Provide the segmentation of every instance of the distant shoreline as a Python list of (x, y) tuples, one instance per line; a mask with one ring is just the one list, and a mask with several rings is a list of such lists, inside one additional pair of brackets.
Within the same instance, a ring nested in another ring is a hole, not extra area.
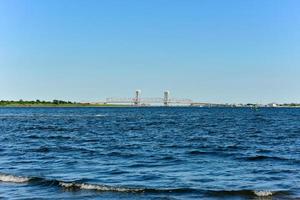
[(130, 107), (126, 105), (119, 105), (101, 104), (58, 104), (56, 105), (52, 104), (46, 105), (48, 104), (12, 104), (10, 105), (0, 105), (0, 108), (76, 108), (93, 107)]
[(265, 105), (259, 104), (223, 104), (203, 103), (194, 103), (190, 105), (170, 105), (166, 106), (162, 105), (144, 105), (114, 104), (110, 104), (102, 102), (97, 103), (91, 102), (92, 103), (64, 101), (60, 100), (46, 101), (42, 101), (38, 100), (34, 101), (23, 101), (25, 100), (14, 101), (0, 100), (0, 108), (82, 108), (87, 107), (85, 108), (92, 107), (122, 107), (126, 108), (147, 107), (193, 107), (216, 108), (249, 108), (253, 109), (268, 108), (300, 108), (300, 104), (296, 103), (284, 104), (269, 104)]
[(91, 104), (87, 105), (83, 104), (84, 105), (0, 105), (0, 108), (156, 108), (160, 107), (169, 108), (167, 107), (172, 108), (176, 107), (177, 108), (234, 108), (238, 109), (241, 108), (247, 108), (256, 110), (259, 109), (270, 108), (274, 109), (287, 108), (291, 108), (289, 109), (296, 108), (300, 108), (300, 106), (288, 106), (268, 107), (256, 107), (242, 106), (238, 107), (230, 106), (147, 106), (149, 105), (145, 106), (125, 105), (121, 105), (103, 104), (98, 105), (96, 104)]
[(81, 105), (68, 106), (64, 105), (48, 105), (50, 106), (44, 105), (15, 105), (1, 106), (0, 104), (0, 108), (90, 108), (103, 107), (101, 108), (108, 107), (106, 108), (115, 107), (134, 107), (136, 106), (132, 106), (114, 105), (83, 105), (85, 106)]
[(16, 101), (11, 101), (1, 100), (0, 103), (0, 107), (119, 107), (123, 105), (119, 105), (100, 103), (85, 103), (66, 101), (59, 100), (47, 101), (42, 101), (38, 100), (34, 101), (26, 101), (22, 100)]

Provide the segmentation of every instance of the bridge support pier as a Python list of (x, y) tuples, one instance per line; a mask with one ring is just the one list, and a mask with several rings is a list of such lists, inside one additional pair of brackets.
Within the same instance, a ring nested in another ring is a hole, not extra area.
[(140, 99), (141, 91), (142, 90), (136, 90), (135, 95), (134, 104), (135, 106), (139, 106), (141, 102), (141, 97)]
[(169, 91), (165, 91), (164, 94), (164, 99), (163, 100), (164, 106), (168, 106), (169, 104), (169, 98), (170, 92)]

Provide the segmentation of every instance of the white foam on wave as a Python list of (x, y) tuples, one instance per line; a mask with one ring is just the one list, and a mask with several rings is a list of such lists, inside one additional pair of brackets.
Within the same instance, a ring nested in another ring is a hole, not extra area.
[(62, 187), (69, 188), (75, 188), (87, 190), (94, 190), (106, 192), (112, 191), (119, 192), (141, 192), (144, 190), (142, 189), (136, 189), (128, 188), (114, 187), (102, 185), (89, 184), (85, 183), (71, 183), (61, 182), (59, 183)]
[(25, 183), (29, 181), (30, 179), (31, 178), (25, 177), (16, 176), (4, 174), (0, 174), (0, 181), (2, 182), (6, 182), (21, 183)]
[(257, 196), (262, 197), (271, 196), (274, 194), (270, 191), (254, 191), (254, 194)]
[[(116, 187), (103, 185), (91, 184), (85, 183), (67, 182), (59, 181), (59, 185), (67, 189), (74, 189), (91, 190), (95, 190), (105, 192), (142, 192), (145, 190), (136, 188)], [(11, 175), (7, 174), (4, 174), (0, 173), (0, 182), (22, 183), (26, 183), (33, 179), (33, 178), (18, 176)], [(45, 181), (49, 181), (47, 180), (45, 179)]]
[(94, 116), (99, 117), (105, 117), (107, 115), (101, 114), (97, 114)]

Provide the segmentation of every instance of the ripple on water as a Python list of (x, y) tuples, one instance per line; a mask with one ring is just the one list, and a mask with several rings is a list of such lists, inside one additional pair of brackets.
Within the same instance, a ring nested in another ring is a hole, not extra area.
[[(300, 182), (300, 157), (299, 148), (300, 134), (296, 134), (300, 129), (300, 109), (261, 109), (257, 111), (240, 108), (173, 108), (18, 108), (0, 109), (0, 180), (0, 194), (5, 198), (18, 199), (20, 193), (27, 199), (35, 197), (42, 199), (50, 196), (56, 199), (106, 199), (121, 199), (121, 194), (123, 199), (159, 199), (163, 198), (194, 199), (267, 199), (291, 199), (300, 198), (300, 186), (296, 183)], [(113, 196), (102, 196), (106, 193)]]

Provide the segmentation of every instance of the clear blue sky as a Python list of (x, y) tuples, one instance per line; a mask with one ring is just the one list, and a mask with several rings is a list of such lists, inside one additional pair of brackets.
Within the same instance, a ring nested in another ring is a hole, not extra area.
[(184, 97), (203, 102), (261, 103), (274, 102), (300, 102), (300, 0), (181, 0), (64, 0), (0, 0), (0, 99), (43, 99), (47, 100), (58, 99), (80, 101), (88, 101), (103, 100), (107, 97), (131, 97), (136, 89), (142, 89), (144, 98), (162, 96), (162, 92), (166, 89), (170, 90), (173, 97)]

